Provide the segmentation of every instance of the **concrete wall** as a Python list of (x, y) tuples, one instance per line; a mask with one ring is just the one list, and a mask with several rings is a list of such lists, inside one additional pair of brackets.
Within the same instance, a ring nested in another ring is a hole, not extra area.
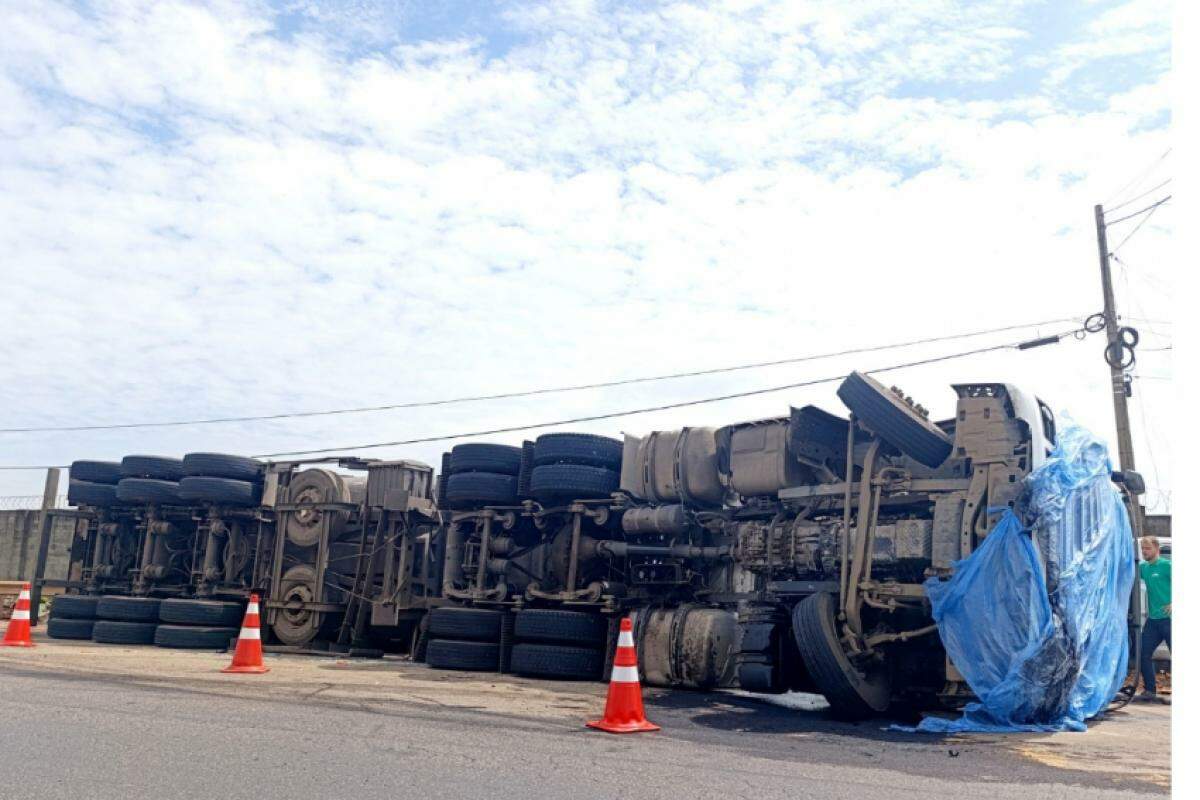
[[(0, 510), (0, 580), (30, 580), (35, 569), (40, 539), (40, 512), (36, 510)], [(69, 568), (70, 552), (75, 524), (75, 519), (56, 517), (53, 525), (45, 572), (46, 578), (65, 579)]]

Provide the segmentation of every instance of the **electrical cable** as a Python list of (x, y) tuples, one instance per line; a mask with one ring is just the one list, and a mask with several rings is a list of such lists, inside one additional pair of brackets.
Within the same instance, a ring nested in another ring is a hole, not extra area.
[[(428, 443), (509, 433), (618, 418), (713, 403), (836, 382), (845, 379), (845, 373), (837, 375), (717, 396), (683, 401), (642, 408), (492, 429), (384, 442), (260, 454), (254, 458), (273, 458), (286, 456), (319, 455), (349, 451)], [(874, 374), (957, 359), (1007, 349), (1018, 349), (1029, 341), (1012, 342), (876, 368), (863, 372)], [(1043, 338), (1040, 343), (1049, 344), (1084, 331), (1084, 328), (1074, 328)]]
[(1112, 255), (1119, 251), (1140, 229), (1144, 225), (1151, 219), (1154, 213), (1161, 204), (1159, 203), (1149, 209), (1149, 212), (1128, 235), (1125, 236), (1121, 241), (1109, 254)]
[(1104, 209), (1104, 214), (1108, 214), (1116, 211), (1154, 192), (1171, 183), (1173, 179), (1168, 177), (1166, 180), (1128, 200), (1127, 200), (1116, 206)]
[(1119, 196), (1138, 184), (1148, 176), (1151, 172), (1156, 167), (1171, 154), (1172, 148), (1168, 147), (1164, 152), (1132, 180), (1126, 184), (1120, 189), (1113, 193), (1105, 203), (1111, 202), (1112, 198)]
[(1154, 203), (1139, 210), (1126, 215), (1110, 222), (1105, 223), (1106, 228), (1128, 220), (1147, 212), (1152, 212), (1157, 208), (1172, 199), (1173, 195), (1168, 195)]
[(1046, 325), (1075, 321), (1075, 316), (1035, 322), (886, 344), (868, 346), (821, 354), (815, 354), (761, 362), (652, 376), (646, 376), (587, 384), (536, 389), (513, 392), (424, 401), (415, 401), (384, 405), (305, 412), (152, 422), (66, 426), (0, 428), (0, 433), (59, 432), (165, 427), (232, 423), (375, 412), (507, 399), (621, 386), (786, 365), (850, 355), (854, 355), (962, 339)]
[(0, 470), (35, 470), (58, 469), (68, 469), (70, 465), (0, 465)]

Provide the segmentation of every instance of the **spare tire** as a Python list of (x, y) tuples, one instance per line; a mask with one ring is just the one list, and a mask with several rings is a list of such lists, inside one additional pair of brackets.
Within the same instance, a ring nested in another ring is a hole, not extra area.
[(271, 629), (275, 637), (284, 645), (304, 645), (313, 640), (331, 634), (344, 617), (344, 610), (332, 612), (316, 611), (302, 607), (306, 603), (344, 603), (345, 593), (332, 584), (328, 575), (323, 586), (316, 587), (316, 570), (309, 564), (298, 564), (289, 568), (281, 577), (278, 595), (281, 606), (276, 609)]
[(499, 671), (500, 647), (499, 643), (472, 641), (463, 641), (444, 639), (433, 639), (428, 642), (425, 654), (425, 661), (431, 668), (487, 672)]
[(222, 478), (253, 482), (261, 479), (264, 465), (254, 459), (235, 455), (202, 452), (186, 454), (182, 460), (183, 473), (187, 476), (202, 476)]
[(449, 465), (449, 474), (465, 472), (484, 472), (509, 475), (518, 475), (521, 463), (521, 448), (512, 446), (486, 443), (467, 443), (454, 446), (450, 452)]
[(240, 602), (173, 598), (161, 600), (159, 611), (159, 620), (166, 623), (208, 626), (226, 628), (236, 628), (242, 623), (244, 616), (245, 604)]
[(513, 475), (484, 472), (464, 472), (450, 475), (446, 480), (446, 496), (450, 509), (466, 509), (487, 505), (515, 505), (517, 501), (517, 477)]
[(179, 493), (179, 484), (173, 481), (145, 478), (123, 478), (116, 488), (117, 499), (122, 503), (130, 504), (155, 503), (173, 505), (181, 505), (185, 503)]
[(69, 479), (92, 483), (109, 484), (114, 485), (122, 478), (121, 464), (117, 462), (81, 460), (72, 462), (69, 468)]
[(837, 392), (840, 399), (869, 429), (910, 457), (927, 467), (936, 467), (942, 464), (953, 450), (953, 440), (943, 431), (918, 413), (875, 379), (856, 371), (851, 373), (842, 383)]
[(122, 644), (150, 644), (154, 642), (156, 630), (158, 626), (156, 622), (140, 622), (114, 621), (101, 619), (94, 622), (93, 627), (92, 640), (96, 642)]
[(535, 467), (532, 471), (530, 486), (530, 493), (536, 499), (543, 502), (555, 501), (604, 498), (617, 491), (619, 484), (619, 474), (607, 468), (573, 464), (549, 464)]
[(121, 462), (121, 477), (127, 477), (148, 478), (172, 481), (177, 481), (184, 477), (182, 460), (166, 457), (138, 455), (130, 455), (124, 457)]
[(92, 638), (95, 619), (78, 619), (52, 616), (48, 621), (46, 631), (49, 638), (60, 639), (88, 640)]
[(198, 476), (187, 476), (179, 482), (179, 496), (186, 502), (204, 502), (228, 506), (246, 507), (258, 505), (260, 497), (260, 488), (257, 484), (247, 481), (220, 477)]
[(69, 482), (67, 499), (69, 504), (73, 506), (90, 506), (103, 508), (113, 506), (119, 503), (116, 486), (105, 483), (94, 483), (81, 480), (71, 479)]
[(428, 617), (429, 621), (428, 630), (431, 637), (448, 639), (495, 642), (500, 640), (501, 625), (505, 612), (492, 609), (453, 607), (445, 606), (432, 609)]
[(231, 641), (239, 636), (239, 629), (232, 627), (216, 627), (185, 625), (158, 625), (153, 641), (156, 646), (186, 649), (206, 649), (227, 650)]
[(537, 437), (534, 448), (534, 465), (539, 466), (551, 464), (575, 464), (619, 470), (622, 463), (623, 443), (618, 440), (597, 435), (568, 433), (550, 433)]
[(328, 514), (329, 540), (334, 542), (345, 533), (350, 513), (344, 510), (321, 510), (310, 506), (327, 502), (360, 503), (365, 497), (365, 479), (357, 476), (346, 475), (320, 467), (312, 467), (299, 472), (292, 476), (287, 489), (287, 502), (302, 505), (301, 509), (288, 513), (285, 531), (288, 541), (298, 546), (309, 547), (317, 545), (321, 537), (322, 527)]
[(608, 633), (608, 620), (596, 613), (553, 609), (526, 609), (517, 612), (515, 624), (515, 636), (521, 641), (579, 644), (598, 648), (604, 646)]
[(158, 623), (159, 617), (161, 600), (157, 598), (113, 596), (104, 596), (99, 598), (96, 607), (96, 615), (99, 619)]
[(50, 618), (93, 619), (97, 616), (97, 606), (99, 598), (95, 596), (79, 595), (64, 595), (56, 595), (51, 601), (50, 612)]
[(519, 675), (576, 680), (599, 680), (603, 673), (605, 656), (603, 650), (569, 646), (542, 644), (519, 643), (513, 646), (511, 662), (511, 672)]

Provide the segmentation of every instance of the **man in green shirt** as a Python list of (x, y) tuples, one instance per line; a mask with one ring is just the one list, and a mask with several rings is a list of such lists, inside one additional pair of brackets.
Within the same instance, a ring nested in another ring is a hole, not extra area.
[(1139, 574), (1146, 587), (1147, 613), (1141, 636), (1141, 651), (1140, 668), (1144, 684), (1141, 700), (1157, 700), (1157, 695), (1153, 653), (1161, 642), (1166, 642), (1169, 651), (1171, 647), (1171, 560), (1160, 555), (1160, 543), (1156, 537), (1144, 536), (1140, 543), (1143, 560), (1139, 565)]

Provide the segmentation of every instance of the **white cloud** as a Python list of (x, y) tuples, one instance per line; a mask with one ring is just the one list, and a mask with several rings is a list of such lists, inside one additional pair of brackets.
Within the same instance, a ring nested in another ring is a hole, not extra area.
[[(307, 26), (277, 38), (271, 11), (260, 6), (112, 3), (86, 15), (59, 4), (11, 4), (4, 21), (13, 44), (0, 58), (0, 260), (9, 291), (0, 297), (3, 418), (12, 425), (155, 419), (322, 408), (488, 392), (750, 361), (1093, 310), (1099, 305), (1090, 207), (1166, 148), (1166, 131), (1147, 124), (1168, 107), (1160, 71), (1093, 111), (1076, 111), (1061, 87), (1045, 91), (1034, 82), (975, 101), (971, 87), (1008, 79), (1030, 37), (1024, 5), (784, 3), (665, 4), (656, 11), (585, 3), (511, 6), (503, 20), (520, 34), (507, 52), (490, 52), (483, 37), (453, 30), (440, 42), (384, 41), (354, 52), (346, 29), (327, 5), (297, 9)], [(886, 354), (822, 365), (510, 402), (244, 426), (0, 438), (7, 463), (209, 448), (256, 452), (377, 441), (585, 414), (742, 389), (898, 360)], [(1107, 432), (1106, 375), (1092, 343), (922, 369), (895, 379), (940, 413), (953, 403), (945, 384), (965, 378), (1018, 378)], [(831, 390), (761, 398), (588, 426), (606, 432), (761, 417), (816, 398), (838, 408)], [(1155, 218), (1126, 253), (1170, 276), (1169, 232)], [(1069, 39), (1046, 46), (1047, 73), (1112, 53), (1085, 53)], [(0, 472), (0, 494), (36, 489), (36, 476)], [(440, 445), (404, 450), (433, 462)], [(1165, 404), (1164, 388), (1147, 385), (1145, 396)]]

